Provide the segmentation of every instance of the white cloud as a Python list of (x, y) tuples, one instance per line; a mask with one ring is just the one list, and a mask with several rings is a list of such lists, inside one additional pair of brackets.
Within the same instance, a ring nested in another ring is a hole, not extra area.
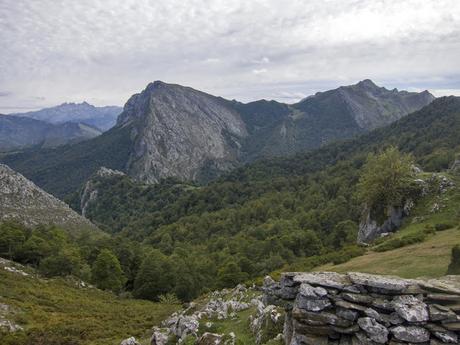
[[(123, 104), (131, 94), (140, 90), (150, 81), (158, 79), (187, 85), (230, 98), (246, 100), (276, 97), (282, 101), (282, 92), (306, 94), (367, 78), (404, 88), (459, 89), (460, 62), (460, 1), (456, 0), (291, 0), (283, 3), (276, 0), (78, 0), (39, 0), (1, 0), (0, 5), (0, 89), (11, 94), (0, 98), (0, 109), (12, 106), (45, 106), (67, 101), (87, 101), (99, 104)], [(46, 96), (43, 100), (32, 98)]]
[(264, 68), (260, 69), (254, 69), (253, 68), (252, 73), (257, 75), (259, 74), (263, 74), (268, 72), (268, 70)]

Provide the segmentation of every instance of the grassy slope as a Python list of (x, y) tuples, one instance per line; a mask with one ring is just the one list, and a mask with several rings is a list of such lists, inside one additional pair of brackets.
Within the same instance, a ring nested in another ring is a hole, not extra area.
[(17, 311), (11, 318), (25, 328), (28, 340), (23, 339), (24, 335), (18, 334), (9, 340), (4, 335), (1, 344), (21, 344), (36, 345), (40, 344), (55, 345), (98, 345), (119, 344), (121, 340), (129, 336), (134, 336), (143, 339), (143, 343), (148, 344), (149, 331), (153, 325), (158, 324), (178, 308), (177, 306), (161, 304), (144, 301), (118, 298), (112, 294), (91, 288), (77, 288), (75, 282), (58, 279), (45, 280), (37, 277), (30, 276), (26, 277), (6, 271), (0, 268), (0, 303), (6, 303)]
[[(431, 235), (423, 242), (410, 245), (400, 248), (383, 252), (378, 252), (370, 248), (366, 254), (339, 265), (328, 264), (316, 268), (317, 271), (335, 271), (339, 272), (358, 271), (371, 273), (396, 275), (407, 278), (426, 277), (439, 277), (445, 275), (450, 261), (451, 249), (456, 244), (460, 244), (460, 178), (452, 176), (457, 186), (441, 196), (428, 197), (418, 203), (413, 211), (412, 216), (405, 220), (405, 226), (391, 238), (401, 238), (418, 234), (424, 231), (427, 227), (442, 223), (454, 225), (450, 229), (439, 231)], [(435, 202), (443, 206), (440, 211), (436, 213), (430, 212)]]

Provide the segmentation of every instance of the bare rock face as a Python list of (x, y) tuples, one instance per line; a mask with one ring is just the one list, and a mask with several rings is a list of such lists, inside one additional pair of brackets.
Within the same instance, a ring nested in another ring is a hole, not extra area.
[(218, 171), (227, 170), (237, 165), (243, 138), (247, 136), (246, 127), (239, 114), (226, 105), (221, 99), (190, 88), (165, 83), (157, 81), (148, 85), (144, 91), (131, 97), (119, 118), (117, 126), (131, 126), (131, 135), (134, 139), (134, 146), (126, 168), (129, 175), (141, 181), (149, 183), (155, 182), (164, 177), (174, 176), (186, 180), (196, 180), (207, 171)]
[(91, 204), (96, 201), (99, 192), (97, 186), (97, 180), (100, 178), (105, 178), (125, 176), (125, 173), (115, 170), (109, 169), (105, 167), (101, 167), (94, 175), (93, 177), (87, 180), (82, 191), (80, 201), (80, 205), (81, 213), (85, 218), (87, 215), (87, 211), (90, 205)]
[(36, 226), (40, 224), (52, 224), (64, 227), (70, 229), (97, 229), (90, 221), (73, 211), (68, 205), (42, 190), (29, 180), (22, 175), (14, 171), (5, 165), (0, 164), (0, 221), (11, 220), (19, 221), (27, 226)]
[(368, 211), (362, 222), (360, 223), (358, 233), (358, 243), (370, 243), (383, 235), (388, 234), (394, 232), (399, 229), (402, 223), (403, 219), (406, 215), (404, 208), (400, 207), (391, 207), (390, 213), (387, 219), (382, 224), (378, 224), (377, 221), (371, 218), (371, 213)]

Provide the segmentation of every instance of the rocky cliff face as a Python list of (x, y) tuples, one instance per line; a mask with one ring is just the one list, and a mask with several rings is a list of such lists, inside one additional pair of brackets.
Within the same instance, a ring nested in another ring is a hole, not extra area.
[(9, 168), (9, 167), (0, 163), (0, 221), (9, 220), (13, 220), (21, 222), (28, 226), (35, 226), (41, 224), (52, 224), (73, 230), (74, 229), (97, 229), (92, 223), (72, 210), (68, 205), (45, 192), (23, 176)]
[(89, 179), (88, 179), (84, 186), (81, 194), (80, 203), (80, 207), (81, 213), (83, 217), (87, 217), (87, 211), (91, 204), (95, 203), (98, 197), (99, 192), (98, 187), (98, 180), (102, 178), (109, 178), (113, 177), (126, 176), (123, 172), (102, 167)]
[(267, 279), (264, 288), (264, 299), (266, 304), (283, 305), (286, 311), (283, 335), (285, 345), (333, 345), (339, 344), (355, 345), (398, 344), (458, 344), (460, 333), (460, 321), (458, 304), (460, 300), (460, 281), (453, 277), (432, 281), (410, 280), (357, 273), (340, 274), (329, 272), (283, 274), (279, 283)]
[(239, 114), (230, 108), (226, 107), (223, 101), (210, 95), (185, 87), (157, 82), (148, 85), (142, 93), (134, 95), (126, 104), (123, 112), (119, 117), (117, 126), (131, 126), (131, 135), (134, 139), (134, 145), (126, 167), (128, 174), (144, 182), (155, 182), (161, 178), (173, 176), (188, 180), (199, 179), (202, 175), (214, 170), (219, 171), (227, 170), (237, 165), (239, 158), (239, 152), (243, 138), (247, 136), (246, 127)]

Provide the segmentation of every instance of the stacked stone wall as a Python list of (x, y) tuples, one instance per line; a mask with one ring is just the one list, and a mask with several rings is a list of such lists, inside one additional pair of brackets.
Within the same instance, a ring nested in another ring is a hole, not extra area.
[(285, 345), (325, 345), (424, 344), (428, 345), (451, 344), (458, 344), (460, 337), (460, 290), (454, 279), (434, 280), (427, 281), (419, 280), (407, 280), (398, 278), (357, 273), (338, 274), (331, 272), (320, 272), (316, 273), (284, 273), (279, 283), (267, 278), (264, 285), (264, 303), (284, 306), (286, 311), (283, 335)]

